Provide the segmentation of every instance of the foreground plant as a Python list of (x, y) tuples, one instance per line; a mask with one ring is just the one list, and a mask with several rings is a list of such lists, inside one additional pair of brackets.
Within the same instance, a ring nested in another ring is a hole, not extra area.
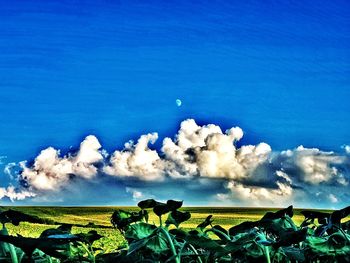
[[(6, 258), (6, 262), (18, 263), (23, 262), (87, 262), (95, 263), (114, 262), (174, 262), (178, 263), (197, 262), (201, 263), (214, 262), (265, 262), (269, 263), (286, 262), (350, 262), (350, 249), (349, 222), (343, 222), (344, 218), (348, 217), (350, 213), (350, 207), (345, 208), (329, 213), (306, 210), (300, 212), (306, 217), (299, 227), (293, 220), (294, 211), (292, 206), (273, 212), (266, 213), (259, 221), (247, 221), (231, 227), (227, 230), (220, 225), (216, 225), (212, 215), (208, 215), (205, 220), (192, 229), (185, 229), (180, 226), (191, 218), (191, 213), (181, 210), (183, 201), (169, 200), (165, 202), (159, 202), (153, 199), (148, 199), (138, 203), (139, 211), (132, 212), (123, 210), (118, 210), (113, 213), (111, 220), (113, 227), (119, 230), (127, 242), (127, 246), (122, 248), (115, 247), (115, 253), (106, 253), (93, 246), (95, 241), (102, 237), (94, 229), (87, 233), (72, 234), (71, 230), (73, 225), (63, 224), (56, 228), (48, 229), (42, 232), (39, 238), (30, 238), (19, 236), (9, 236), (6, 227), (7, 222), (16, 225), (23, 221), (34, 223), (42, 223), (47, 221), (42, 219), (11, 210), (0, 213), (0, 221), (3, 225), (0, 235), (0, 254)], [(157, 222), (149, 223), (149, 214), (151, 210), (158, 218)], [(91, 223), (86, 226), (93, 228), (100, 226)]]
[[(18, 226), (20, 222), (40, 223), (39, 224), (50, 222), (51, 224), (53, 221), (44, 220), (34, 216), (29, 215), (13, 210), (8, 210), (0, 213), (0, 222), (4, 225), (0, 233), (0, 244), (1, 256), (5, 258), (6, 262), (16, 263), (21, 262), (78, 262), (95, 262), (95, 254), (92, 246), (94, 242), (102, 237), (94, 230), (92, 230), (87, 233), (72, 234), (71, 231), (72, 225), (64, 224), (56, 228), (48, 229), (42, 232), (39, 238), (31, 238), (19, 236), (10, 236), (6, 228), (6, 223), (11, 223)], [(8, 258), (5, 257), (9, 254)], [(58, 261), (54, 259), (60, 259)]]
[[(148, 199), (138, 203), (140, 211), (136, 212), (129, 212), (121, 210), (115, 211), (110, 219), (112, 223), (124, 236), (128, 243), (128, 248), (113, 254), (103, 255), (98, 259), (103, 262), (234, 262), (350, 262), (350, 246), (348, 230), (348, 223), (341, 223), (341, 220), (349, 215), (350, 211), (349, 207), (328, 214), (319, 212), (303, 211), (306, 220), (298, 227), (292, 219), (294, 213), (292, 205), (276, 212), (268, 212), (259, 221), (248, 221), (232, 227), (228, 231), (219, 225), (213, 225), (214, 221), (211, 214), (194, 229), (181, 229), (180, 224), (189, 220), (192, 215), (188, 212), (179, 211), (183, 202), (171, 200), (164, 203), (152, 199)], [(149, 224), (148, 219), (148, 212), (151, 208), (160, 220), (158, 224)], [(162, 216), (167, 215), (167, 219), (163, 223)], [(319, 224), (315, 225), (315, 218), (319, 219)]]

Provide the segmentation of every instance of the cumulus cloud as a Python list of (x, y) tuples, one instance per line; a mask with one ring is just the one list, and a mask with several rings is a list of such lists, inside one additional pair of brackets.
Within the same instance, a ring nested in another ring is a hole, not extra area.
[(254, 185), (245, 185), (236, 181), (231, 180), (227, 183), (225, 187), (229, 190), (229, 193), (219, 193), (215, 196), (217, 200), (226, 202), (229, 200), (239, 200), (240, 205), (251, 206), (255, 206), (264, 205), (268, 204), (268, 206), (278, 206), (287, 205), (291, 203), (293, 199), (294, 190), (292, 186), (293, 182), (287, 174), (281, 171), (276, 171), (277, 181), (269, 187), (265, 187)]
[(317, 185), (323, 183), (336, 183), (344, 185), (348, 185), (348, 178), (345, 176), (343, 168), (349, 161), (347, 157), (335, 154), (334, 152), (328, 152), (322, 151), (316, 148), (304, 148), (302, 145), (293, 150), (282, 151), (279, 156), (279, 160), (283, 169), (295, 175), (300, 180), (308, 184)]
[(22, 189), (20, 190), (17, 189), (13, 186), (9, 186), (6, 188), (1, 187), (0, 190), (0, 199), (1, 199), (5, 197), (9, 198), (12, 201), (19, 200), (23, 200), (29, 197), (33, 197), (37, 195), (36, 194), (30, 191)]
[(247, 205), (261, 205), (268, 204), (271, 206), (276, 205), (287, 204), (291, 201), (290, 198), (293, 192), (291, 185), (279, 182), (276, 183), (278, 187), (276, 188), (270, 188), (254, 186), (246, 186), (242, 184), (232, 181), (227, 184), (227, 188), (231, 191), (232, 198), (240, 200)]
[(21, 162), (20, 165), (22, 169), (21, 176), (21, 180), (25, 181), (31, 188), (38, 190), (57, 190), (61, 187), (69, 183), (69, 181), (75, 176), (90, 179), (96, 175), (98, 170), (95, 164), (100, 162), (104, 159), (99, 149), (102, 147), (95, 136), (89, 135), (81, 142), (79, 150), (75, 154), (71, 154), (61, 157), (60, 155), (60, 151), (50, 147), (41, 151), (39, 155), (36, 157), (32, 166), (28, 167), (26, 162)]
[(142, 135), (138, 140), (136, 145), (132, 140), (125, 144), (124, 150), (120, 151), (115, 151), (112, 155), (107, 166), (102, 170), (107, 174), (115, 176), (129, 176), (138, 177), (144, 180), (161, 180), (164, 172), (163, 166), (163, 162), (159, 156), (156, 150), (152, 150), (148, 148), (149, 143), (153, 144), (158, 138), (158, 133), (151, 133), (146, 135)]
[[(225, 131), (215, 124), (199, 125), (191, 118), (182, 122), (178, 131), (173, 138), (168, 137), (163, 140), (160, 149), (154, 149), (154, 144), (158, 138), (158, 133), (149, 133), (141, 136), (136, 142), (130, 141), (125, 144), (123, 149), (118, 149), (110, 154), (103, 149), (95, 136), (91, 135), (85, 138), (76, 152), (61, 155), (60, 150), (50, 147), (40, 152), (31, 165), (25, 162), (20, 163), (20, 171), (17, 177), (23, 188), (21, 193), (27, 193), (23, 198), (30, 196), (29, 193), (41, 196), (49, 192), (59, 191), (74, 183), (76, 179), (101, 183), (105, 182), (105, 178), (113, 179), (122, 184), (126, 182), (126, 191), (135, 200), (145, 197), (142, 188), (150, 187), (150, 183), (165, 184), (171, 184), (188, 188), (205, 189), (204, 195), (213, 195), (215, 199), (235, 204), (258, 205), (280, 205), (292, 202), (303, 203), (303, 199), (308, 200), (324, 197), (325, 202), (338, 204), (347, 200), (346, 190), (349, 182), (349, 169), (350, 165), (349, 156), (301, 146), (283, 151), (273, 151), (269, 145), (263, 142), (252, 145), (237, 146), (244, 134), (242, 129), (238, 127), (233, 127)], [(22, 198), (17, 191), (3, 188), (1, 197), (6, 196), (13, 200)], [(338, 191), (345, 194), (335, 196), (333, 192), (335, 186)], [(148, 194), (156, 197), (157, 193), (147, 189)], [(14, 198), (16, 192), (19, 198)], [(8, 197), (12, 193), (13, 198)], [(158, 187), (153, 189), (162, 189)]]
[(174, 140), (170, 138), (164, 138), (162, 150), (167, 162), (165, 166), (169, 175), (174, 177), (189, 176), (199, 176), (221, 178), (237, 177), (242, 176), (243, 168), (236, 158), (236, 150), (235, 143), (243, 137), (243, 131), (238, 127), (232, 128), (223, 133), (220, 127), (212, 124), (201, 126), (197, 125), (193, 119), (191, 119), (181, 122), (181, 126)]

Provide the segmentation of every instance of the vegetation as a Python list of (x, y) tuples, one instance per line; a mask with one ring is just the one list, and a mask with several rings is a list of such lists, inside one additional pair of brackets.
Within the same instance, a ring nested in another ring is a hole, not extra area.
[(223, 208), (182, 208), (182, 202), (171, 200), (164, 203), (149, 199), (140, 202), (138, 210), (130, 207), (116, 208), (111, 207), (85, 208), (43, 207), (1, 208), (0, 218), (3, 228), (0, 233), (0, 262), (177, 262), (341, 262), (350, 262), (350, 221), (346, 221), (350, 212), (350, 207), (335, 211), (295, 210), (291, 206), (282, 210), (271, 209)]

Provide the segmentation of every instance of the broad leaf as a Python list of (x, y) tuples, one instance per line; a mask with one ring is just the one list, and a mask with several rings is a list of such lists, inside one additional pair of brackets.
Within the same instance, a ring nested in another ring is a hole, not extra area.
[(168, 225), (172, 224), (176, 226), (177, 227), (183, 222), (184, 222), (190, 219), (191, 215), (189, 212), (182, 212), (175, 210), (171, 212), (170, 212), (167, 219), (165, 223)]
[(242, 223), (241, 223), (238, 225), (234, 226), (229, 229), (229, 234), (232, 236), (248, 231), (258, 225), (259, 221), (246, 221)]
[(154, 232), (147, 236), (141, 239), (132, 241), (129, 246), (129, 248), (128, 255), (129, 255), (136, 252), (137, 251), (142, 251), (142, 255), (146, 256), (149, 253), (145, 252), (148, 250), (155, 254), (160, 254), (169, 251), (169, 245), (167, 240), (165, 236), (162, 232), (155, 230)]
[(140, 223), (139, 223), (128, 226), (124, 234), (126, 238), (131, 239), (137, 240), (145, 238), (150, 236), (157, 228), (156, 226), (146, 223), (142, 222)]
[(206, 221), (204, 221), (197, 226), (197, 228), (201, 229), (202, 230), (208, 226), (212, 224), (213, 220), (211, 219), (212, 217), (212, 215), (210, 215), (204, 220)]
[(20, 237), (8, 236), (0, 235), (0, 241), (11, 243), (15, 246), (21, 248), (25, 252), (28, 257), (30, 257), (35, 249), (39, 249), (49, 255), (56, 256), (59, 254), (56, 250), (61, 250), (63, 245), (72, 242), (80, 241), (78, 237), (58, 238), (30, 238)]
[(152, 251), (153, 253), (160, 254), (169, 251), (170, 249), (168, 242), (165, 236), (162, 232), (158, 232), (160, 233), (155, 234), (148, 238), (147, 237), (148, 241), (146, 244), (146, 247)]
[(112, 223), (114, 227), (116, 227), (121, 230), (123, 230), (129, 225), (132, 223), (137, 222), (142, 220), (146, 214), (141, 210), (142, 211), (136, 212), (129, 212), (122, 210), (118, 210), (114, 212), (111, 218), (111, 223)]
[(167, 204), (161, 203), (158, 202), (154, 208), (153, 207), (153, 212), (158, 216), (160, 216), (169, 212), (170, 212), (169, 208)]
[(305, 241), (307, 234), (307, 228), (303, 228), (303, 229), (296, 231), (293, 230), (287, 231), (280, 233), (280, 237), (279, 240), (273, 245), (275, 249), (276, 248), (283, 246), (285, 247)]
[(212, 252), (225, 252), (224, 248), (216, 241), (209, 238), (208, 236), (198, 232), (199, 231), (190, 231), (188, 237), (187, 235), (186, 241), (196, 247), (208, 250)]
[(305, 256), (311, 259), (313, 258), (326, 257), (330, 259), (334, 258), (336, 256), (342, 256), (347, 257), (346, 261), (350, 259), (350, 249), (349, 240), (350, 236), (343, 233), (338, 232), (333, 234), (327, 238), (319, 237), (307, 237), (305, 244), (306, 245), (305, 252)]
[(85, 243), (90, 244), (90, 245), (94, 243), (94, 241), (101, 239), (104, 236), (99, 235), (96, 230), (92, 230), (87, 233), (80, 233), (75, 235), (78, 236), (80, 240), (81, 241)]
[(55, 222), (54, 221), (46, 219), (42, 219), (36, 216), (29, 215), (21, 212), (10, 209), (6, 211), (0, 213), (0, 223), (5, 224), (10, 222), (11, 223), (14, 225), (18, 226), (20, 222), (26, 222), (42, 224), (52, 224)]
[(301, 226), (305, 226), (309, 222), (313, 223), (314, 220), (317, 219), (319, 224), (328, 224), (328, 220), (331, 214), (327, 213), (316, 211), (303, 210), (303, 211), (299, 212), (303, 215), (304, 215), (305, 219)]
[(167, 203), (167, 205), (170, 211), (173, 211), (178, 209), (182, 207), (183, 203), (183, 201), (168, 200)]
[(281, 218), (285, 216), (293, 217), (293, 206), (290, 206), (284, 209), (279, 210), (275, 212), (268, 212), (263, 216), (262, 220), (269, 219), (271, 219), (272, 220)]
[(350, 214), (350, 206), (344, 208), (343, 209), (337, 210), (332, 213), (330, 217), (331, 223), (339, 227), (342, 219), (346, 217)]
[(176, 239), (186, 239), (189, 234), (184, 230), (180, 228), (173, 228), (175, 229), (170, 229), (169, 232), (171, 235), (175, 236)]
[(229, 236), (229, 235), (228, 231), (219, 225), (216, 225), (212, 227), (213, 228), (206, 231), (211, 231), (221, 239), (221, 240), (226, 241), (230, 239)]
[(140, 207), (142, 209), (152, 208), (156, 206), (157, 203), (158, 202), (153, 199), (148, 199), (146, 200), (141, 201), (138, 203), (138, 207)]

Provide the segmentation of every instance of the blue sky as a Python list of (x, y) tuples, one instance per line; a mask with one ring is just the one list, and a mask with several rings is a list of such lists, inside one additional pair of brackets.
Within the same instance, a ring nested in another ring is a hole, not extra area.
[[(4, 1), (0, 13), (0, 155), (3, 169), (9, 163), (26, 160), (33, 161), (41, 150), (51, 146), (65, 153), (72, 146), (77, 149), (86, 135), (94, 134), (109, 153), (121, 148), (130, 139), (136, 140), (143, 134), (157, 131), (159, 138), (154, 147), (160, 150), (163, 137), (174, 138), (182, 121), (191, 118), (200, 126), (213, 123), (225, 130), (238, 125), (244, 130), (244, 136), (239, 145), (266, 143), (276, 152), (301, 146), (344, 154), (341, 146), (349, 144), (350, 52), (350, 5), (348, 1), (301, 1), (214, 1), (210, 3), (196, 1), (170, 2), (156, 1)], [(1, 173), (1, 182), (4, 187), (11, 181), (5, 172)], [(182, 99), (182, 107), (176, 107), (176, 98)]]

